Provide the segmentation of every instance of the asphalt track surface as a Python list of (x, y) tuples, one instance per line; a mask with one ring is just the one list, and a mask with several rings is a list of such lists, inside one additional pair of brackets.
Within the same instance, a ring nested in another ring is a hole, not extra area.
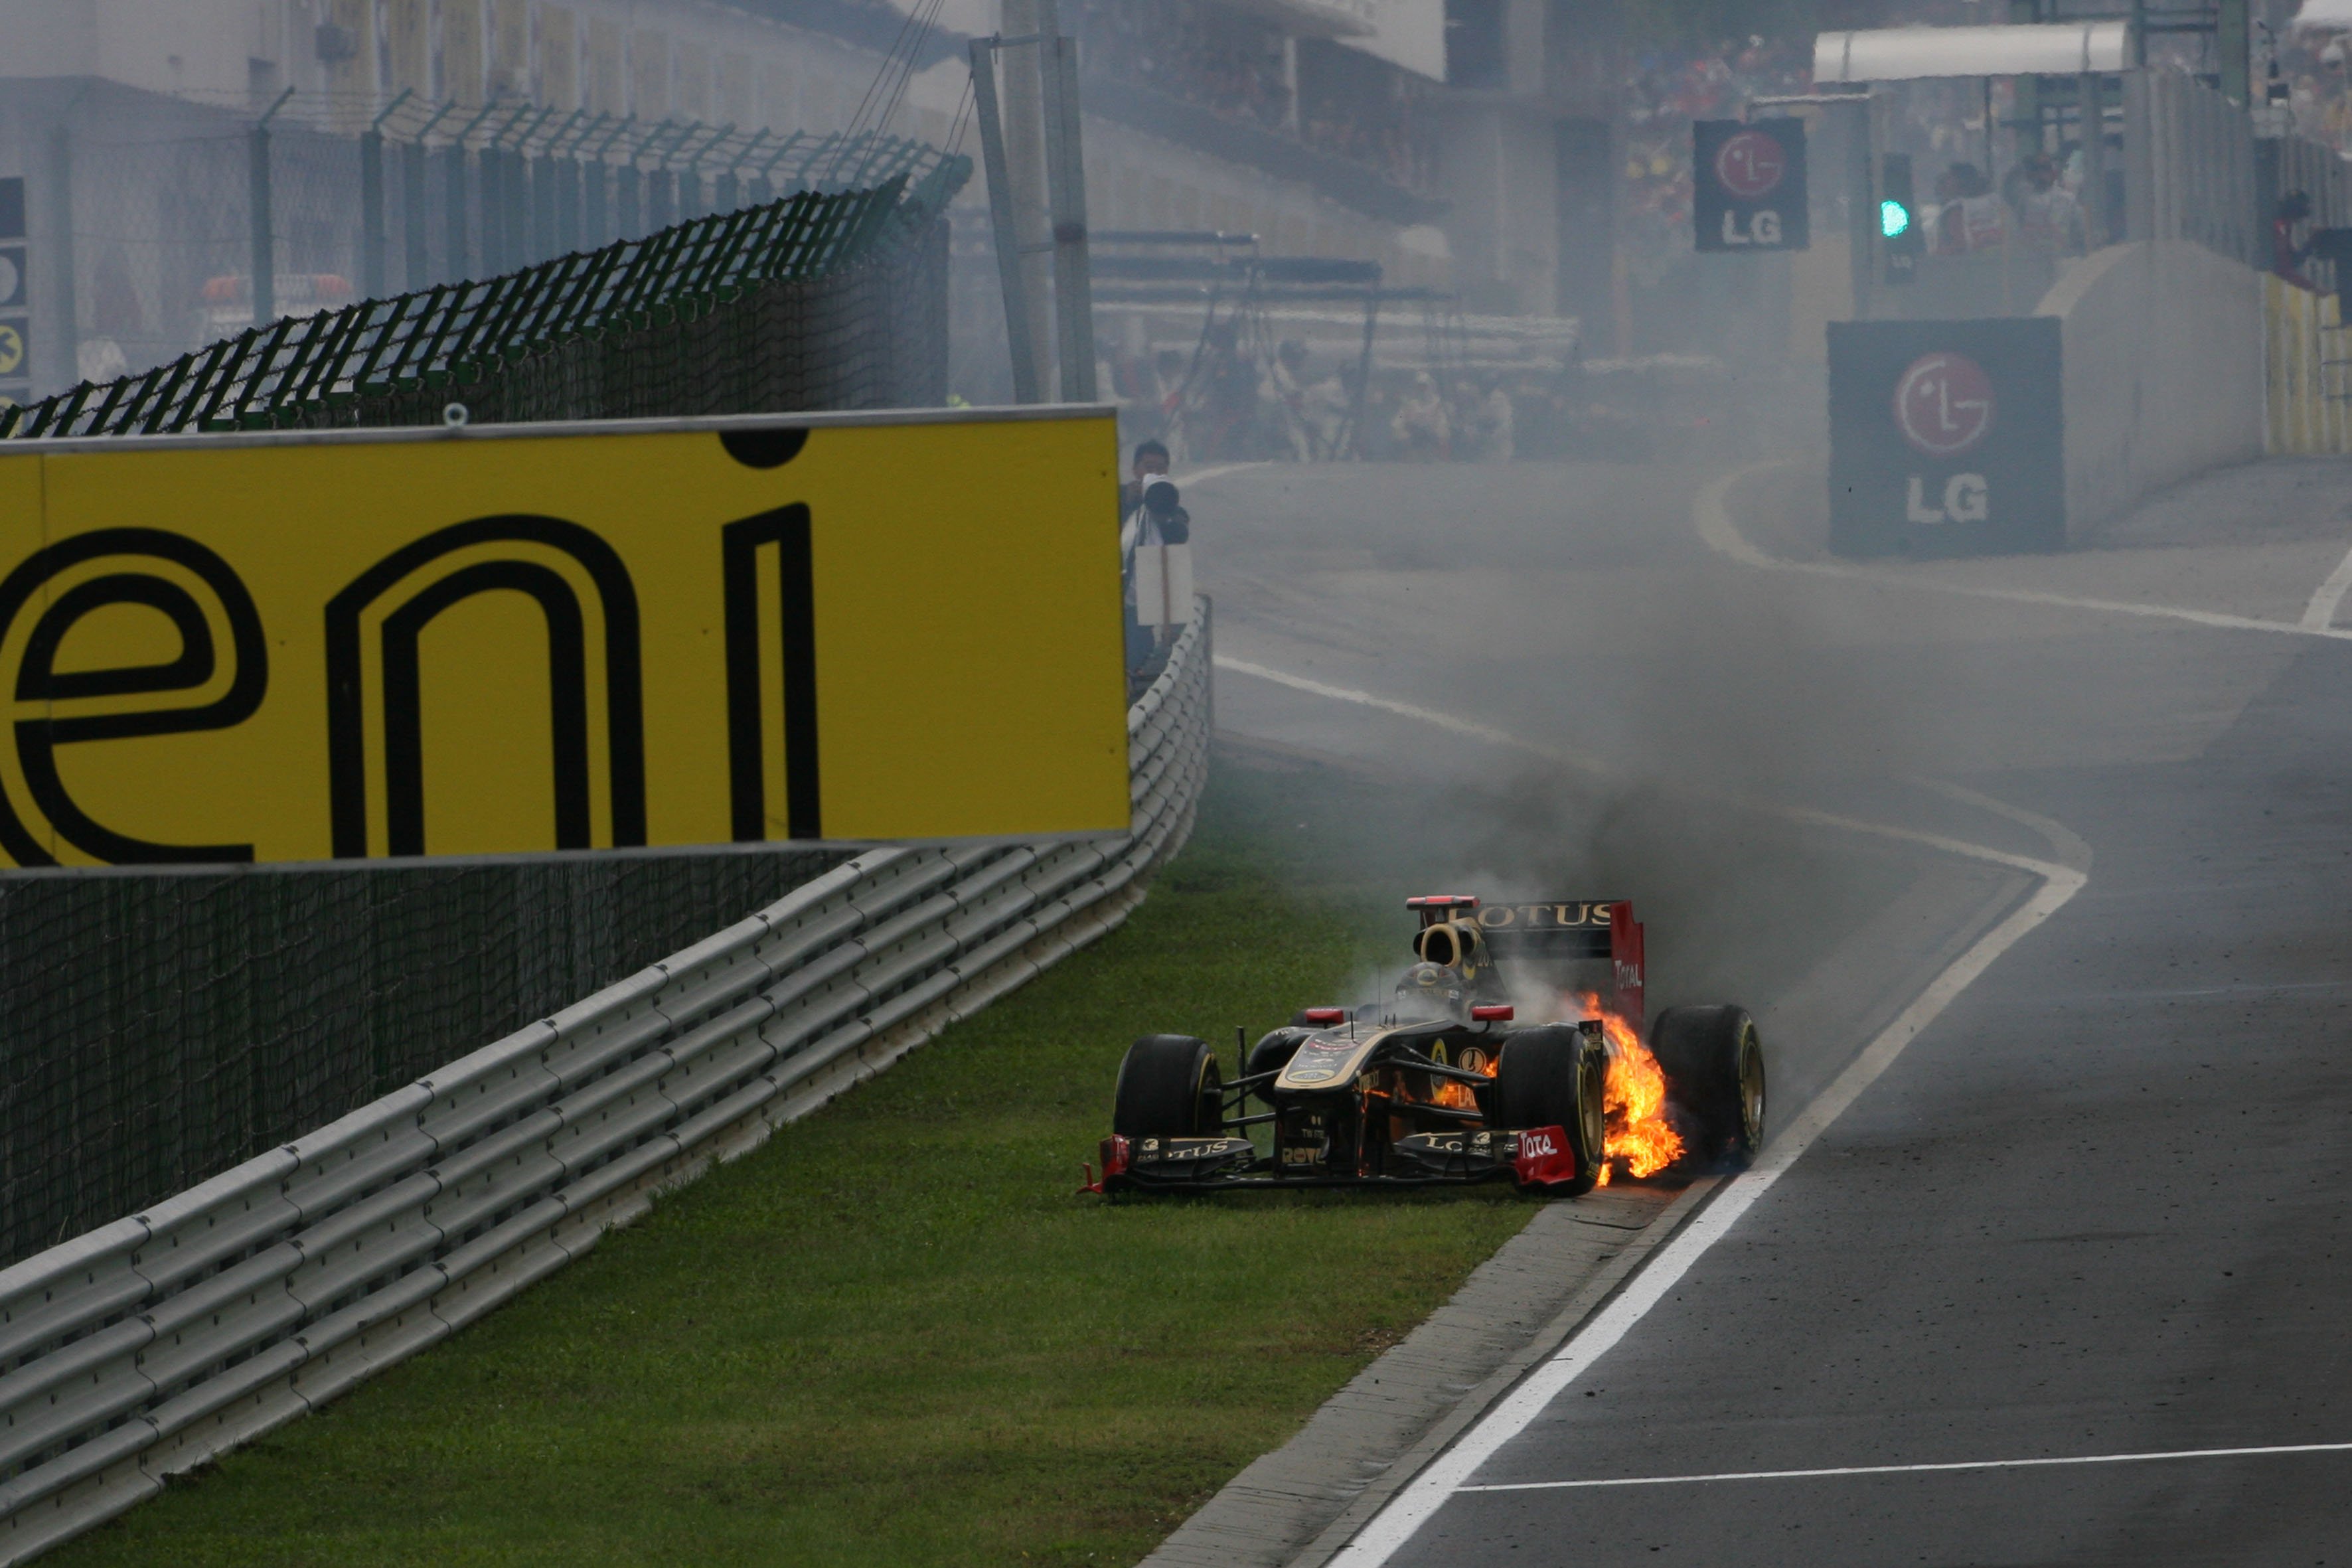
[[(1554, 1392), (1472, 1430), (1466, 1474), (1432, 1470), (1339, 1559), (1370, 1563), (2325, 1563), (2352, 1559), (2352, 1231), (2346, 1226), (2352, 1135), (2352, 646), (2329, 630), (2352, 538), (2352, 464), (2270, 464), (2191, 485), (2071, 557), (1844, 571), (1817, 558), (1806, 474), (1743, 476), (1708, 531), (1706, 475), (1622, 466), (1250, 470), (1206, 481), (1188, 498), (1219, 620), (1221, 728), (1390, 770), (1465, 878), (1605, 876), (1769, 962), (1694, 953), (1686, 965), (1764, 999), (1780, 1136), (1927, 982), (2053, 885), (1979, 855), (1934, 911), (1885, 939), (1895, 993), (1773, 1033), (1774, 984), (1819, 943), (1868, 938), (1905, 898), (1890, 853), (1960, 865), (1929, 838), (2022, 861), (2086, 860), (2088, 875), (1998, 952), (1766, 1185), (1758, 1184), (1599, 1354), (1570, 1342)], [(1662, 829), (1710, 816), (1789, 827)], [(1841, 832), (1808, 812), (1918, 836)]]

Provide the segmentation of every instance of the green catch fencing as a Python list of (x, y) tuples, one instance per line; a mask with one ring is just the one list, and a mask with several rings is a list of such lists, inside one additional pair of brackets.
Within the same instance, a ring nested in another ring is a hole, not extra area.
[(257, 326), (143, 373), (0, 412), (0, 438), (433, 424), (456, 402), (476, 421), (573, 419), (919, 405), (943, 404), (946, 395), (946, 203), (970, 174), (969, 159), (942, 159), (917, 184), (902, 173), (870, 191), (803, 192), (765, 205), (708, 216), (491, 279), (456, 283)]
[[(156, 1202), (337, 1117), (695, 942), (824, 872), (847, 852), (767, 847), (748, 851), (212, 873), (46, 873), (0, 875), (0, 1267)], [(803, 190), (482, 279), (450, 282), (253, 327), (149, 370), (0, 413), (0, 437), (29, 438), (439, 423), (453, 402), (477, 422), (699, 415), (943, 404), (946, 396), (946, 204), (969, 176), (971, 161), (892, 145), (849, 159), (834, 146), (824, 168), (853, 176), (896, 165), (866, 187)]]
[(757, 851), (339, 869), (154, 875), (47, 873), (0, 877), (0, 1267), (152, 1204), (306, 1132), (651, 963), (824, 873), (851, 852), (775, 848)]

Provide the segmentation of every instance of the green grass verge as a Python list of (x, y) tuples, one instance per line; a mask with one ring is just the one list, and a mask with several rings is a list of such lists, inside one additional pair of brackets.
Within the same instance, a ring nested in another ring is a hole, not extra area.
[(1348, 787), (1221, 766), (1195, 838), (1125, 927), (853, 1094), (694, 1185), (489, 1319), (57, 1552), (56, 1564), (925, 1564), (1129, 1563), (1438, 1304), (1534, 1211), (1504, 1188), (1410, 1198), (1306, 1194), (1109, 1204), (1072, 1192), (1107, 1123), (1118, 1058), (1133, 1035), (1174, 1027), (1228, 1043), (1236, 1021), (1263, 1028), (1362, 970), (1369, 933), (1398, 914), (1314, 868), (1361, 805)]

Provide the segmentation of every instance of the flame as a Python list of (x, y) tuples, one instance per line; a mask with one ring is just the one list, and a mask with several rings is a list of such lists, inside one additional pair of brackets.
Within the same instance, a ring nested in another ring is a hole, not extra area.
[[(1478, 1109), (1472, 1086), (1458, 1080), (1440, 1079), (1433, 1084), (1429, 1103), (1457, 1110), (1475, 1110)], [(1475, 1047), (1465, 1047), (1455, 1065), (1477, 1071), (1491, 1079), (1496, 1075), (1500, 1057), (1491, 1056)]]
[(1597, 993), (1585, 992), (1579, 998), (1585, 1016), (1601, 1018), (1609, 1047), (1604, 1106), (1607, 1117), (1603, 1163), (1597, 1184), (1607, 1184), (1614, 1163), (1622, 1162), (1629, 1176), (1646, 1177), (1674, 1163), (1685, 1152), (1684, 1141), (1664, 1116), (1667, 1084), (1662, 1068), (1628, 1022), (1604, 1008)]

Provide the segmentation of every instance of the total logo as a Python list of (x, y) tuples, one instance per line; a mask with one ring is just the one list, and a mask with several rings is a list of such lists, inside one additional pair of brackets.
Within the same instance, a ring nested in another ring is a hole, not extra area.
[(1523, 1157), (1542, 1157), (1557, 1155), (1560, 1152), (1553, 1141), (1549, 1130), (1521, 1133), (1518, 1152)]
[[(1937, 351), (1916, 359), (1898, 380), (1892, 403), (1895, 422), (1909, 447), (1933, 459), (1950, 460), (1980, 447), (1994, 426), (1995, 399), (1991, 380), (1980, 365), (1964, 354)], [(1927, 479), (1916, 474), (1908, 477), (1906, 502), (1906, 521), (1916, 525), (1984, 522), (1990, 518), (1990, 488), (1982, 473), (1953, 473), (1943, 484), (1938, 505), (1930, 503)]]

